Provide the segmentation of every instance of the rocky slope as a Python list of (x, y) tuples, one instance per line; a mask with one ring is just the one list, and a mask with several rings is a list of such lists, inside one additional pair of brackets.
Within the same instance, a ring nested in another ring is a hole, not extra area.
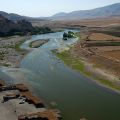
[(21, 32), (26, 34), (27, 33), (33, 30), (33, 27), (31, 23), (25, 20), (21, 20), (16, 22), (14, 22), (10, 20), (9, 20), (1, 15), (0, 16), (0, 36), (4, 36), (11, 35), (18, 33), (18, 32), (21, 33)]

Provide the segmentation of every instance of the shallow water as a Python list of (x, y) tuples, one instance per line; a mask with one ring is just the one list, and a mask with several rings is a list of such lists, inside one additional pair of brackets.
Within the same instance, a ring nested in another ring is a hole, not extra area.
[(88, 78), (81, 74), (73, 70), (67, 66), (51, 52), (51, 50), (59, 48), (64, 48), (68, 46), (76, 41), (77, 40), (73, 39), (67, 41), (63, 41), (62, 38), (63, 32), (59, 32), (57, 33), (53, 33), (41, 35), (33, 36), (31, 40), (29, 40), (22, 45), (21, 47), (26, 49), (30, 49), (29, 46), (29, 42), (32, 41), (39, 39), (50, 39), (50, 41), (41, 47), (36, 49), (35, 49), (31, 52), (22, 60), (21, 64), (21, 68), (16, 70), (17, 69), (11, 70), (6, 70), (1, 69), (0, 76), (9, 80), (9, 76), (14, 79), (18, 81), (22, 79), (24, 81), (28, 82), (32, 88), (33, 92), (44, 99), (49, 105), (50, 106), (54, 108), (60, 109), (64, 118), (64, 120), (79, 120), (84, 117), (88, 119), (89, 120), (120, 120), (120, 95), (110, 90), (100, 86)]

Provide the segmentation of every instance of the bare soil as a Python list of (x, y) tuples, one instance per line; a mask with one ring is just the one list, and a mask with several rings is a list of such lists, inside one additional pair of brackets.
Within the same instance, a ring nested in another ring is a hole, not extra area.
[(48, 26), (52, 28), (63, 28), (67, 27), (70, 28), (68, 27), (73, 28), (80, 28), (81, 26), (84, 27), (84, 26), (91, 27), (102, 27), (115, 26), (119, 26), (120, 24), (120, 17), (110, 17), (108, 18), (94, 19), (79, 20), (65, 21), (49, 21), (51, 20), (47, 21), (32, 21), (32, 25), (35, 26)]
[(102, 41), (107, 40), (120, 40), (120, 37), (116, 37), (114, 36), (108, 35), (101, 33), (92, 33), (89, 38), (89, 40), (93, 40), (98, 41), (96, 40), (100, 41), (99, 40), (101, 41), (104, 40)]

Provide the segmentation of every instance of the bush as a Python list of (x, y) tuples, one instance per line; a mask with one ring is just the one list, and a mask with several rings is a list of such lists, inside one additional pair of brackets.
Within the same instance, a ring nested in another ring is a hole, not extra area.
[(74, 38), (75, 37), (75, 33), (70, 31), (67, 32), (69, 33), (64, 32), (63, 36), (63, 40), (67, 40), (67, 38)]

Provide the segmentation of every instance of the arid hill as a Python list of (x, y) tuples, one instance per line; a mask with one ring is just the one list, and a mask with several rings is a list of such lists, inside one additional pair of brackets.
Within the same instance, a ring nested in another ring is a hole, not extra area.
[(51, 19), (56, 20), (73, 20), (88, 19), (102, 18), (106, 17), (119, 16), (120, 16), (120, 3), (115, 3), (117, 4), (114, 4), (102, 7), (89, 10), (81, 10), (75, 11), (68, 13), (58, 13), (52, 16)]

